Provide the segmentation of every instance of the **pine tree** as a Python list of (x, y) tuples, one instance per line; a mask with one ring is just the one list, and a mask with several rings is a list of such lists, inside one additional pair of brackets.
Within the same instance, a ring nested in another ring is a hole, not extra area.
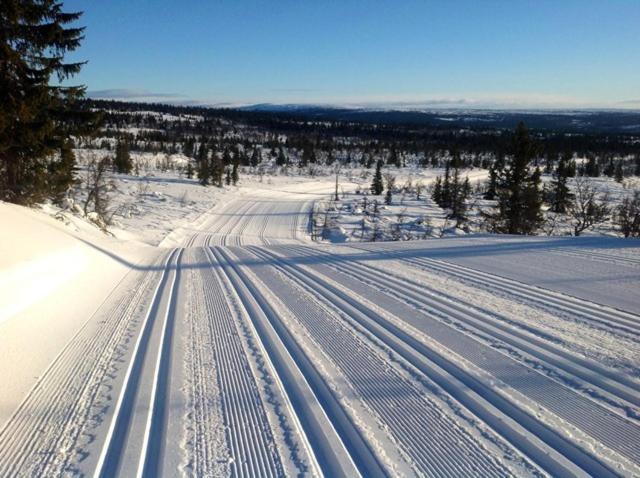
[(226, 148), (225, 147), (223, 154), (222, 161), (224, 166), (230, 166), (232, 162), (232, 159), (229, 150)]
[(621, 160), (618, 160), (616, 164), (614, 174), (615, 181), (619, 183), (622, 183), (624, 179), (624, 175), (623, 164)]
[(188, 137), (184, 142), (182, 150), (184, 155), (188, 157), (193, 157), (194, 155), (195, 141), (193, 137)]
[(316, 157), (314, 147), (311, 145), (309, 145), (304, 148), (301, 160), (300, 167), (305, 167), (316, 162)]
[(208, 185), (211, 178), (210, 162), (208, 156), (208, 152), (206, 146), (204, 142), (202, 142), (199, 148), (197, 157), (198, 171), (198, 179), (201, 185), (206, 186)]
[(584, 171), (584, 175), (591, 177), (600, 177), (600, 170), (598, 162), (595, 156), (590, 155), (587, 160)]
[(451, 199), (451, 212), (448, 217), (456, 221), (455, 227), (459, 227), (468, 220), (467, 211), (467, 201), (471, 194), (471, 185), (468, 177), (466, 177), (464, 182), (461, 185), (459, 178), (459, 170), (457, 167), (454, 171), (453, 188), (454, 193)]
[(232, 181), (231, 169), (228, 165), (226, 168), (225, 166), (225, 182), (227, 186), (231, 185)]
[(615, 173), (615, 165), (613, 161), (613, 158), (610, 158), (609, 161), (603, 170), (603, 174), (609, 177), (613, 177)]
[(255, 167), (257, 167), (261, 161), (261, 156), (258, 146), (253, 149), (252, 155), (250, 159), (250, 166)]
[(565, 154), (560, 159), (557, 166), (552, 183), (552, 211), (558, 213), (566, 213), (568, 207), (572, 199), (572, 195), (567, 184), (567, 182), (570, 172), (569, 160)]
[(281, 147), (280, 147), (276, 161), (276, 165), (280, 166), (284, 166), (288, 163), (288, 159), (284, 152), (283, 148)]
[(390, 152), (390, 156), (388, 160), (388, 164), (394, 166), (399, 167), (401, 166), (401, 162), (400, 161), (399, 156), (395, 148), (392, 148)]
[(393, 192), (395, 188), (395, 177), (387, 173), (386, 177), (386, 181), (387, 185), (385, 199), (385, 204), (390, 205), (392, 204)]
[(513, 138), (511, 156), (508, 163), (500, 177), (497, 193), (498, 202), (496, 213), (486, 215), (490, 228), (495, 232), (513, 234), (533, 234), (540, 226), (543, 220), (541, 209), (542, 203), (542, 191), (540, 190), (541, 174), (538, 168), (531, 174), (529, 167), (535, 153), (535, 146), (524, 123), (520, 122), (517, 127)]
[(467, 201), (471, 193), (471, 186), (468, 177), (462, 183), (460, 176), (461, 159), (457, 152), (453, 152), (453, 158), (446, 162), (445, 169), (444, 179), (437, 177), (432, 195), (433, 200), (441, 207), (447, 210), (447, 218), (456, 220), (456, 227), (460, 227), (460, 225), (467, 221)]
[(451, 188), (450, 173), (451, 161), (447, 159), (445, 166), (445, 171), (444, 178), (442, 182), (441, 202), (439, 204), (442, 208), (446, 209), (450, 207), (451, 197)]
[[(61, 86), (61, 82), (72, 77), (80, 71), (83, 63), (69, 63), (64, 61), (65, 55), (79, 47), (83, 37), (83, 29), (67, 26), (79, 19), (82, 13), (63, 12), (61, 2), (30, 0), (1, 0), (0, 5), (0, 199), (21, 203), (39, 202), (49, 195), (58, 196), (60, 184), (73, 182), (71, 176), (62, 179), (62, 174), (72, 175), (72, 167), (53, 167), (57, 172), (57, 180), (52, 182), (47, 180), (48, 165), (70, 137), (83, 135), (95, 130), (99, 117), (79, 104), (86, 89), (82, 86)], [(52, 79), (59, 80), (57, 85), (49, 84)], [(71, 156), (66, 156), (65, 161), (71, 160)]]
[(332, 165), (334, 163), (335, 159), (334, 154), (333, 156), (333, 151), (330, 149), (327, 154), (327, 156), (325, 164), (328, 166)]
[(231, 175), (232, 184), (236, 186), (239, 180), (239, 166), (238, 162), (234, 162)]
[(371, 187), (371, 190), (374, 195), (381, 195), (384, 189), (382, 174), (382, 160), (378, 160), (376, 164), (376, 169)]
[(489, 181), (487, 189), (483, 197), (488, 200), (493, 200), (496, 196), (498, 183), (498, 179), (504, 167), (504, 156), (501, 152), (495, 160), (491, 165), (489, 169)]
[(75, 157), (73, 150), (73, 144), (72, 140), (67, 140), (62, 145), (59, 152), (59, 157), (58, 161), (52, 161), (48, 166), (50, 190), (50, 194), (52, 199), (55, 204), (61, 205), (69, 190), (76, 181), (75, 172), (76, 174)]
[(530, 176), (528, 183), (524, 189), (524, 202), (523, 213), (522, 234), (534, 234), (540, 227), (544, 220), (542, 212), (543, 199), (541, 173), (540, 169), (537, 166)]
[(133, 164), (130, 156), (128, 143), (123, 140), (119, 140), (116, 146), (116, 153), (113, 164), (115, 171), (122, 174), (129, 174), (133, 168)]
[(210, 163), (210, 174), (211, 180), (216, 186), (221, 187), (223, 186), (223, 180), (225, 169), (223, 162), (219, 155), (213, 152), (212, 157)]
[(438, 176), (435, 181), (431, 197), (432, 197), (432, 199), (436, 204), (440, 204), (442, 200), (442, 180), (440, 176)]

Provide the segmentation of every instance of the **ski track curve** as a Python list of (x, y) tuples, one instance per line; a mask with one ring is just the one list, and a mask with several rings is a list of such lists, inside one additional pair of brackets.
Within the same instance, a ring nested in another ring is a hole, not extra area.
[[(640, 315), (595, 304), (563, 294), (421, 254), (395, 254), (394, 245), (358, 244), (335, 249), (307, 245), (309, 211), (322, 188), (286, 191), (255, 188), (213, 208), (193, 224), (181, 247), (160, 250), (154, 263), (129, 273), (56, 357), (0, 431), (0, 476), (232, 476), (236, 477), (417, 475), (434, 477), (578, 475), (609, 476), (640, 473), (640, 382), (622, 370), (594, 362), (531, 327), (515, 327), (515, 318), (393, 271), (396, 266), (456, 280), (504, 298), (633, 340), (640, 337)], [(640, 259), (606, 250), (550, 246), (548, 253), (571, 258), (639, 267)]]
[[(605, 409), (582, 396), (541, 374), (486, 346), (446, 324), (440, 322), (426, 314), (411, 307), (357, 279), (335, 271), (323, 264), (315, 264), (308, 269), (301, 269), (270, 251), (267, 259), (284, 264), (292, 270), (298, 269), (296, 276), (299, 281), (310, 281), (336, 294), (362, 311), (371, 319), (395, 330), (398, 328), (370, 308), (361, 304), (351, 297), (365, 297), (387, 312), (422, 331), (450, 350), (520, 393), (545, 407), (566, 421), (637, 465), (640, 457), (640, 427), (616, 414)], [(598, 474), (611, 474), (612, 470), (602, 466), (601, 461), (576, 444), (569, 437), (549, 436), (550, 429), (527, 412), (520, 410), (525, 423), (530, 422), (532, 430), (539, 429), (538, 435), (553, 444), (554, 448), (566, 450), (576, 464)], [(482, 393), (494, 404), (503, 402), (496, 391), (485, 388)], [(460, 376), (459, 365), (449, 361), (449, 370), (456, 370), (455, 374)], [(513, 404), (504, 405), (503, 409), (520, 415)], [(335, 286), (328, 284), (325, 277), (337, 282)], [(544, 458), (538, 452), (534, 459)], [(451, 360), (440, 355), (440, 360)], [(350, 296), (341, 291), (351, 291)], [(560, 438), (562, 445), (556, 442)], [(424, 343), (419, 346), (424, 350)]]
[[(399, 444), (417, 473), (429, 476), (459, 476), (482, 473), (486, 476), (504, 476), (510, 473), (494, 457), (446, 414), (419, 386), (389, 367), (388, 358), (373, 350), (366, 341), (358, 340), (335, 312), (318, 307), (311, 307), (291, 290), (291, 284), (279, 277), (275, 268), (267, 265), (252, 267), (252, 271), (263, 284), (268, 283), (270, 290), (280, 298), (293, 314), (310, 333), (313, 339), (338, 367), (358, 394), (358, 400), (362, 400), (380, 420), (380, 425), (386, 429)], [(233, 248), (232, 253), (242, 262), (251, 258), (247, 251)]]
[[(592, 393), (592, 386), (596, 386), (631, 404), (636, 407), (640, 407), (640, 383), (624, 374), (600, 365), (593, 360), (583, 359), (555, 344), (551, 344), (536, 337), (522, 332), (509, 325), (510, 320), (496, 312), (485, 310), (472, 305), (459, 298), (448, 296), (405, 277), (397, 277), (388, 267), (382, 268), (353, 261), (347, 264), (340, 262), (338, 267), (332, 260), (326, 262), (339, 272), (352, 271), (351, 276), (362, 279), (366, 278), (368, 284), (384, 284), (384, 289), (405, 302), (412, 302), (451, 319), (456, 319), (481, 332), (501, 341), (504, 347), (509, 346), (557, 369), (563, 370), (569, 375), (565, 383), (569, 385), (574, 384), (576, 378), (588, 384), (582, 389)], [(299, 247), (289, 247), (291, 252), (309, 257), (318, 256), (318, 252)], [(637, 408), (629, 411), (635, 419), (640, 418)]]

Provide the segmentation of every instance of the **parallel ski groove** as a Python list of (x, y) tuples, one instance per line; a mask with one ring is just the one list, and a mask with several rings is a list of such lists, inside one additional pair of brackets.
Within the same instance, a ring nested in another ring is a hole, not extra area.
[[(223, 249), (211, 249), (212, 253), (235, 288), (254, 323), (269, 354), (283, 382), (323, 473), (329, 476), (349, 476), (359, 472), (366, 476), (384, 476), (386, 473), (362, 438), (359, 431), (346, 415), (318, 373), (277, 317), (275, 312)], [(303, 380), (307, 388), (299, 388), (302, 384), (294, 376), (297, 372), (291, 372), (292, 367), (301, 368)], [(285, 356), (272, 337), (274, 332), (286, 347), (288, 353)], [(347, 451), (346, 446), (349, 452), (348, 458), (339, 454)], [(251, 304), (251, 300), (255, 300), (260, 311)], [(260, 314), (265, 318), (260, 320)]]
[[(232, 457), (231, 472), (233, 476), (248, 476), (236, 467), (243, 466), (250, 475), (269, 476), (280, 476), (284, 473), (281, 460), (277, 453), (271, 430), (245, 351), (242, 346), (227, 299), (223, 296), (217, 264), (211, 263), (211, 269), (203, 271), (206, 316), (211, 335), (221, 396), (225, 402), (223, 409), (228, 434), (233, 453)], [(205, 252), (206, 260), (211, 262), (212, 258)]]
[[(326, 300), (335, 300), (339, 297), (366, 315), (367, 320), (371, 320), (393, 334), (402, 342), (409, 344), (426, 358), (432, 360), (449, 373), (463, 381), (470, 391), (477, 391), (482, 396), (491, 398), (491, 403), (498, 406), (503, 413), (526, 423), (529, 430), (549, 446), (548, 450), (561, 450), (565, 453), (569, 452), (573, 462), (587, 471), (604, 476), (611, 476), (615, 474), (598, 459), (544, 424), (498, 394), (439, 352), (418, 341), (378, 314), (341, 291), (333, 288), (320, 276), (300, 273), (300, 267), (291, 265), (289, 261), (263, 249), (250, 248), (284, 269), (289, 269), (299, 282), (305, 282), (329, 293)], [(450, 333), (452, 329), (429, 318), (428, 334), (440, 342), (482, 368), (489, 371), (495, 369), (492, 373), (508, 384), (513, 377), (514, 383), (527, 397), (537, 392), (537, 388), (517, 386), (523, 374), (510, 375), (509, 369), (522, 367), (516, 362), (499, 374), (494, 365), (505, 363), (507, 357), (455, 331), (456, 341), (447, 340), (447, 334), (441, 335), (438, 331)], [(603, 409), (604, 414), (596, 425), (583, 410), (570, 412), (570, 420), (580, 424), (579, 428), (586, 428), (592, 436), (600, 440), (604, 439), (608, 446), (635, 462), (640, 455), (634, 449), (640, 445), (640, 440), (629, 444), (629, 437), (619, 442), (620, 432), (616, 427), (620, 426), (629, 432), (630, 423)], [(349, 285), (342, 281), (344, 289), (375, 301), (379, 306), (389, 310), (385, 303), (391, 301), (396, 306), (407, 310), (398, 316), (405, 320), (415, 316), (415, 311), (391, 298), (374, 290), (364, 284), (360, 287), (350, 279)], [(531, 450), (525, 451), (531, 444), (516, 439), (513, 444), (519, 447), (541, 465), (553, 472), (558, 472), (557, 463), (548, 462), (547, 452)], [(539, 393), (537, 399), (558, 410), (562, 404), (568, 403), (565, 399), (542, 400)], [(472, 407), (471, 410), (485, 420), (488, 418), (482, 409)], [(458, 390), (445, 386), (448, 392), (464, 400), (464, 395), (457, 394)], [(496, 430), (504, 427), (494, 421), (490, 425)], [(565, 390), (574, 398), (582, 398), (571, 391)], [(634, 436), (638, 431), (635, 426), (630, 428)], [(596, 405), (583, 398), (590, 406)], [(465, 406), (471, 405), (463, 400)], [(608, 414), (609, 420), (603, 419)], [(425, 318), (429, 317), (425, 314), (421, 314)]]
[[(151, 272), (135, 273), (141, 277), (129, 294), (122, 294), (115, 307), (107, 302), (93, 315), (107, 315), (104, 324), (96, 335), (84, 336), (86, 323), (53, 362), (0, 433), (0, 475), (7, 476), (18, 474), (40, 475), (66, 473), (75, 469), (72, 463), (73, 454), (85, 454), (81, 440), (90, 440), (92, 422), (105, 412), (105, 384), (113, 379), (114, 363), (124, 354), (125, 342), (137, 324), (132, 319), (145, 300), (149, 292), (159, 273), (152, 270)], [(43, 441), (42, 429), (47, 429), (47, 436), (53, 434), (52, 441)], [(36, 449), (56, 451), (41, 454)], [(122, 287), (133, 277), (127, 276), (127, 282), (123, 278)], [(39, 410), (39, 414), (34, 414), (29, 410)], [(108, 315), (104, 307), (109, 307)], [(17, 454), (10, 453), (17, 450)]]
[[(129, 424), (134, 412), (132, 408), (134, 404), (141, 373), (144, 358), (148, 350), (148, 344), (152, 330), (155, 324), (159, 310), (162, 293), (167, 286), (169, 276), (172, 268), (174, 269), (173, 280), (175, 282), (180, 258), (181, 250), (175, 249), (168, 256), (167, 264), (163, 272), (162, 277), (155, 291), (153, 299), (135, 344), (133, 354), (126, 372), (124, 382), (115, 406), (114, 412), (104, 444), (94, 474), (95, 478), (112, 476), (118, 472), (120, 462), (123, 452)], [(171, 300), (167, 305), (167, 314), (171, 306)], [(145, 460), (146, 456), (140, 456), (140, 463)], [(173, 283), (168, 286), (173, 290)]]
[[(375, 352), (364, 342), (354, 343), (354, 337), (342, 320), (319, 308), (309, 306), (308, 302), (284, 301), (287, 306), (309, 331), (316, 342), (346, 376), (363, 400), (380, 418), (384, 425), (416, 464), (418, 472), (432, 473), (438, 476), (457, 476), (482, 471), (484, 475), (504, 476), (507, 471), (488, 459), (485, 450), (478, 448), (458, 426), (444, 416), (442, 410), (412, 383), (404, 378), (387, 365), (386, 359)], [(253, 272), (277, 294), (284, 295), (290, 285), (282, 282), (275, 273), (275, 269), (266, 265), (253, 267)], [(235, 249), (233, 253), (245, 259), (249, 256)]]
[(548, 291), (538, 287), (529, 286), (515, 281), (443, 261), (423, 258), (403, 259), (403, 261), (419, 267), (425, 267), (442, 271), (455, 276), (474, 282), (483, 284), (517, 297), (524, 299), (528, 302), (538, 303), (546, 308), (553, 307), (565, 313), (585, 319), (606, 326), (616, 328), (640, 337), (640, 317), (635, 315), (602, 306), (586, 306), (584, 301)]
[[(592, 361), (575, 356), (556, 346), (523, 333), (495, 319), (487, 311), (478, 311), (476, 307), (467, 304), (458, 299), (453, 300), (420, 284), (405, 278), (400, 279), (388, 271), (368, 264), (339, 262), (339, 267), (328, 261), (329, 266), (338, 272), (352, 271), (350, 276), (360, 280), (366, 276), (369, 284), (383, 284), (386, 290), (405, 301), (409, 300), (456, 319), (504, 342), (576, 377), (635, 405), (640, 407), (640, 384), (620, 373), (604, 367)], [(308, 257), (313, 251), (299, 247), (291, 246), (286, 248)]]

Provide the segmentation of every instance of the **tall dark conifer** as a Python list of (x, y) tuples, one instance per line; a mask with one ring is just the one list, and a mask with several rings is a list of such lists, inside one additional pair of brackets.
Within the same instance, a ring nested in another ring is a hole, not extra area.
[(208, 185), (211, 177), (210, 162), (208, 156), (208, 152), (206, 146), (204, 142), (202, 142), (199, 148), (197, 157), (198, 167), (198, 178), (200, 183), (204, 186)]
[(489, 180), (487, 190), (484, 195), (484, 198), (488, 200), (492, 200), (496, 198), (498, 183), (498, 179), (504, 167), (504, 154), (499, 153), (494, 161), (491, 165), (489, 169)]
[(372, 183), (371, 190), (374, 195), (381, 195), (384, 189), (384, 185), (382, 175), (382, 160), (378, 160), (376, 164), (376, 169)]
[[(50, 0), (0, 0), (0, 199), (23, 203), (37, 202), (49, 196), (58, 195), (63, 171), (71, 175), (72, 167), (50, 167), (51, 162), (71, 160), (69, 156), (54, 155), (70, 137), (89, 133), (95, 128), (98, 116), (80, 107), (79, 100), (84, 96), (85, 86), (61, 86), (60, 83), (80, 72), (83, 62), (70, 63), (63, 60), (66, 54), (78, 48), (83, 38), (83, 28), (69, 26), (80, 18), (81, 12), (70, 13), (62, 11), (62, 2)], [(56, 180), (51, 182), (47, 172), (56, 169)], [(71, 183), (70, 175), (65, 182)]]
[(113, 164), (115, 171), (119, 173), (128, 174), (132, 171), (133, 165), (130, 154), (129, 149), (128, 143), (124, 140), (119, 140), (116, 146), (116, 152)]
[(571, 167), (570, 162), (567, 156), (563, 155), (559, 160), (554, 174), (554, 178), (552, 182), (552, 211), (558, 213), (565, 213), (572, 199), (572, 195), (567, 184), (568, 179), (571, 173)]
[(497, 193), (498, 204), (496, 213), (486, 215), (490, 228), (495, 232), (513, 234), (533, 234), (540, 226), (543, 220), (541, 209), (542, 203), (542, 193), (540, 189), (540, 171), (537, 167), (532, 173), (530, 169), (530, 164), (535, 155), (535, 146), (529, 135), (527, 127), (522, 121), (517, 127), (513, 138), (510, 158), (500, 178)]

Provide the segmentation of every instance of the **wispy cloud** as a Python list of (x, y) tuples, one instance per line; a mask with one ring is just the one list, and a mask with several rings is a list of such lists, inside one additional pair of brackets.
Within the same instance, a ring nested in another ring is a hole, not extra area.
[(146, 100), (158, 99), (169, 100), (173, 99), (182, 100), (189, 98), (185, 95), (174, 93), (152, 92), (147, 90), (129, 89), (106, 89), (104, 90), (98, 90), (88, 91), (87, 95), (91, 98), (97, 99)]
[(329, 90), (310, 88), (274, 88), (266, 91), (264, 96), (248, 98), (230, 98), (219, 92), (219, 98), (197, 98), (177, 93), (157, 92), (141, 89), (114, 88), (88, 91), (88, 97), (96, 99), (111, 99), (125, 101), (150, 102), (189, 106), (236, 107), (262, 103), (270, 103), (276, 105), (308, 105), (355, 108), (410, 110), (454, 109), (568, 109), (636, 109), (640, 108), (640, 99), (632, 99), (620, 101), (590, 101), (575, 97), (531, 92), (527, 93), (518, 92), (495, 94), (480, 92), (468, 95), (449, 94), (435, 95), (428, 94), (382, 95), (339, 95), (327, 94)]
[(619, 103), (620, 105), (633, 106), (640, 106), (640, 99), (634, 99), (636, 100), (631, 99), (633, 100), (628, 100), (620, 101)]
[(313, 88), (273, 88), (269, 90), (270, 92), (283, 93), (313, 93), (317, 92), (326, 91), (325, 90)]

